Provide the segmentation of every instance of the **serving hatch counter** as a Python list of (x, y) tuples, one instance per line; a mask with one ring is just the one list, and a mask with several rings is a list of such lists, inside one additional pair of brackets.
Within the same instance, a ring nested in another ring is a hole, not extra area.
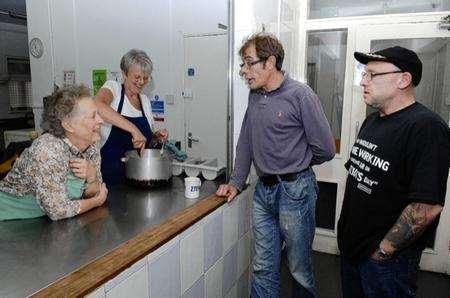
[(0, 297), (22, 297), (34, 294), (39, 297), (56, 296), (73, 296), (86, 295), (117, 275), (137, 261), (165, 243), (223, 204), (225, 200), (214, 195), (215, 190), (222, 181), (204, 181), (200, 191), (200, 199), (185, 199), (183, 179), (179, 177), (173, 177), (173, 184), (168, 187), (150, 190), (146, 190), (124, 185), (111, 187), (105, 205), (73, 218), (54, 222), (46, 217), (28, 220), (20, 220), (0, 222)]

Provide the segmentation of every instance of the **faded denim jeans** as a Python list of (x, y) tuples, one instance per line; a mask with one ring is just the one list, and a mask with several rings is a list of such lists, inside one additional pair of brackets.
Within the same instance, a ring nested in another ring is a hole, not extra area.
[(315, 231), (315, 207), (318, 189), (314, 172), (310, 168), (299, 173), (295, 181), (283, 181), (273, 186), (265, 186), (261, 181), (257, 183), (254, 196), (253, 217), (253, 228), (255, 244), (255, 254), (254, 258), (251, 297), (280, 297), (280, 269), (281, 247), (282, 240), (286, 243), (288, 265), (290, 272), (299, 285), (297, 292), (297, 297), (315, 297), (315, 287), (312, 263), (312, 247)]
[(341, 256), (341, 279), (343, 295), (344, 298), (382, 298), (415, 297), (416, 291), (417, 274), (422, 251), (417, 249), (406, 249), (391, 259), (386, 261), (378, 261), (369, 257), (364, 261), (358, 264), (351, 263), (347, 258)]

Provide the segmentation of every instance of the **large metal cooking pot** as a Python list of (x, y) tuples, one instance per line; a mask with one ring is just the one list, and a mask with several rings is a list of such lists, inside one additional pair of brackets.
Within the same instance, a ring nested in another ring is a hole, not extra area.
[(157, 149), (145, 149), (140, 157), (136, 150), (127, 151), (122, 159), (125, 165), (125, 174), (128, 181), (136, 185), (150, 187), (159, 186), (167, 184), (171, 182), (172, 172), (172, 156), (165, 151), (161, 154), (161, 151)]

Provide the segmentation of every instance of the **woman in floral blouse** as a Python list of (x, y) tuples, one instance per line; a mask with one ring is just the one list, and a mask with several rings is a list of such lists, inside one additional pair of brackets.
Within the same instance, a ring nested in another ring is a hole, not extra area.
[(53, 220), (71, 217), (101, 205), (105, 202), (107, 195), (107, 189), (102, 180), (100, 169), (100, 157), (99, 148), (97, 143), (100, 139), (100, 127), (103, 121), (98, 112), (96, 105), (85, 86), (77, 85), (64, 88), (56, 92), (49, 98), (44, 107), (42, 126), (45, 133), (35, 140), (31, 146), (24, 151), (9, 173), (0, 183), (0, 220), (31, 218), (47, 215)]

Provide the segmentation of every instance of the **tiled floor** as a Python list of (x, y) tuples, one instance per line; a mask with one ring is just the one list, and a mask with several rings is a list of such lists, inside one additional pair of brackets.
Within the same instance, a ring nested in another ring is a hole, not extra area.
[[(340, 267), (339, 256), (316, 252), (314, 254), (314, 266), (317, 288), (317, 298), (328, 298), (341, 297), (340, 276), (339, 269)], [(450, 298), (450, 276), (448, 275), (433, 273), (420, 270), (418, 278), (418, 289), (417, 298)], [(289, 273), (286, 263), (285, 256), (283, 256), (282, 265), (281, 281), (282, 287), (282, 297), (291, 297), (292, 278)]]

